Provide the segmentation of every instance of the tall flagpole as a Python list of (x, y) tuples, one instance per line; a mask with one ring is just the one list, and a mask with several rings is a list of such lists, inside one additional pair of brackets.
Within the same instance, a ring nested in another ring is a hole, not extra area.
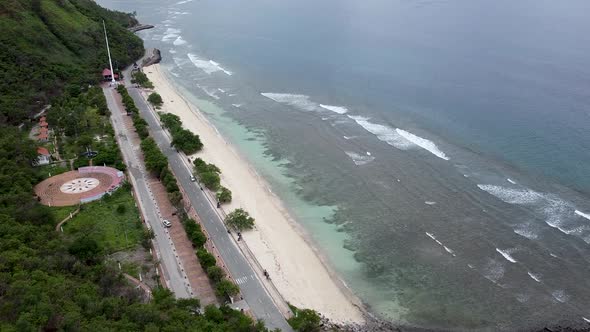
[(111, 83), (115, 85), (116, 85), (115, 74), (113, 70), (112, 62), (111, 57), (110, 51), (107, 34), (106, 30), (106, 26), (104, 20), (103, 21), (103, 25), (105, 36), (105, 38), (107, 49), (111, 74), (111, 79), (112, 77)]

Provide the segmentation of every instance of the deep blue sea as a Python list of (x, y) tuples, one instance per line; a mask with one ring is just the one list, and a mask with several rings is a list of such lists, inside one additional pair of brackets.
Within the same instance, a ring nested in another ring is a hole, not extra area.
[(163, 65), (176, 84), (196, 103), (266, 178), (327, 255), (331, 263), (353, 291), (375, 315), (404, 325), (435, 329), (468, 330), (526, 330), (553, 324), (585, 326), (590, 320), (590, 2), (584, 0), (559, 1), (539, 0), (322, 0), (249, 0), (158, 0), (129, 1), (101, 0), (101, 4), (114, 9), (137, 12), (139, 20), (157, 27), (140, 33), (147, 46), (162, 49)]

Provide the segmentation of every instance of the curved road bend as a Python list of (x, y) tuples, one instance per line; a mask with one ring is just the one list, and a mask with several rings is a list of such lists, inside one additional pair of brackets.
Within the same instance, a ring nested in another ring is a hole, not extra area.
[(165, 279), (169, 287), (178, 298), (191, 298), (190, 287), (184, 273), (181, 271), (174, 247), (169, 238), (167, 231), (161, 223), (161, 219), (160, 212), (147, 182), (147, 176), (145, 168), (143, 164), (138, 158), (140, 146), (133, 146), (127, 134), (127, 129), (122, 120), (127, 116), (125, 111), (116, 103), (114, 96), (115, 92), (114, 88), (104, 87), (103, 92), (106, 98), (108, 107), (111, 113), (111, 119), (119, 146), (126, 164), (129, 176), (137, 194), (140, 207), (146, 220), (149, 224), (155, 235), (154, 241), (158, 257), (163, 267)]
[[(284, 331), (293, 331), (261, 283), (256, 274), (229, 235), (222, 221), (217, 213), (197, 184), (189, 180), (192, 170), (188, 169), (181, 156), (174, 148), (170, 147), (170, 140), (163, 130), (160, 123), (138, 90), (126, 81), (129, 93), (134, 100), (142, 116), (147, 122), (150, 128), (150, 133), (163, 152), (168, 158), (171, 167), (179, 183), (186, 192), (191, 204), (195, 209), (210, 237), (230, 272), (233, 279), (237, 281), (244, 299), (255, 316), (265, 322), (270, 329), (278, 328)], [(131, 77), (129, 68), (125, 73), (125, 77)]]

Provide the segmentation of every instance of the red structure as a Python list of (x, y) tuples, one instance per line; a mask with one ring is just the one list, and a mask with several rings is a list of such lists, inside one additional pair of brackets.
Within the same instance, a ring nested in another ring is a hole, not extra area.
[[(112, 79), (112, 73), (109, 69), (105, 68), (102, 72), (103, 80), (106, 81), (111, 81)], [(115, 80), (118, 80), (119, 78), (119, 76), (116, 72), (114, 75)]]

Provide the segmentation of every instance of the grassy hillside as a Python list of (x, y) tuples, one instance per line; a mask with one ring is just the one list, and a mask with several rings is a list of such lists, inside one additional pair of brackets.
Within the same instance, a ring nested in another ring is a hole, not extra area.
[(1, 0), (0, 6), (0, 78), (0, 124), (16, 124), (48, 103), (52, 97), (70, 89), (75, 91), (97, 82), (100, 78), (100, 71), (109, 65), (103, 34), (102, 19), (106, 22), (114, 64), (122, 68), (137, 59), (143, 53), (143, 42), (125, 28), (138, 23), (132, 16), (103, 9), (90, 0)]

